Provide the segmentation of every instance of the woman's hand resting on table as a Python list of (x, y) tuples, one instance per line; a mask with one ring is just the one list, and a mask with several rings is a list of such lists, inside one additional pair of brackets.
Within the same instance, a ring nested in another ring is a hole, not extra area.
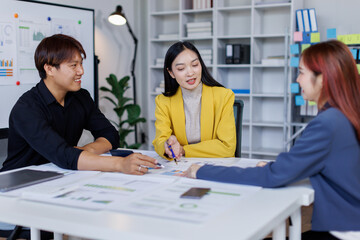
[[(191, 178), (197, 178), (196, 175), (198, 170), (200, 169), (201, 165), (196, 164), (192, 164), (185, 172), (181, 174), (181, 176)], [(268, 162), (262, 161), (261, 161), (255, 166), (260, 167), (264, 167), (267, 163), (268, 165)]]
[(265, 161), (261, 161), (257, 163), (256, 166), (257, 167), (263, 167), (269, 163)]
[(181, 174), (181, 176), (191, 178), (196, 178), (196, 174), (199, 169), (200, 169), (201, 165), (196, 164), (192, 164), (185, 172)]

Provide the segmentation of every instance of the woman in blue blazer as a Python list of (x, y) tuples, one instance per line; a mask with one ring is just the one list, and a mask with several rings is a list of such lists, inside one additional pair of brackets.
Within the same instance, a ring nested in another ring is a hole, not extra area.
[(335, 40), (314, 45), (305, 50), (302, 54), (299, 68), (300, 72), (297, 81), (301, 86), (304, 99), (316, 102), (319, 110), (318, 115), (311, 121), (290, 151), (279, 154), (275, 162), (269, 163), (262, 167), (248, 168), (228, 167), (207, 165), (203, 166), (193, 165), (185, 172), (184, 176), (202, 179), (232, 183), (245, 184), (267, 187), (280, 187), (308, 177), (315, 191), (315, 197), (312, 221), (312, 231), (303, 234), (303, 239), (343, 239), (351, 235), (356, 237), (352, 239), (360, 239), (360, 147), (359, 143), (360, 137), (360, 81), (354, 58), (346, 45)]

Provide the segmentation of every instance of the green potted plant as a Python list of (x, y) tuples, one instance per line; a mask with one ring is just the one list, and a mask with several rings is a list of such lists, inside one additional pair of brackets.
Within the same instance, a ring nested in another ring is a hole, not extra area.
[[(118, 122), (110, 120), (118, 129), (119, 137), (119, 147), (124, 148), (129, 148), (136, 149), (140, 147), (142, 143), (135, 143), (130, 145), (126, 142), (126, 138), (128, 134), (134, 131), (134, 126), (138, 123), (142, 122), (146, 122), (146, 119), (140, 117), (141, 110), (139, 105), (130, 102), (134, 98), (129, 98), (124, 96), (125, 92), (129, 89), (128, 82), (130, 79), (129, 75), (118, 80), (114, 74), (110, 74), (106, 79), (107, 83), (111, 86), (111, 89), (104, 87), (100, 87), (100, 91), (109, 92), (114, 96), (116, 100), (107, 96), (103, 97), (112, 103), (115, 107), (113, 108), (116, 113), (118, 117)], [(125, 118), (124, 113), (127, 112), (127, 118)]]

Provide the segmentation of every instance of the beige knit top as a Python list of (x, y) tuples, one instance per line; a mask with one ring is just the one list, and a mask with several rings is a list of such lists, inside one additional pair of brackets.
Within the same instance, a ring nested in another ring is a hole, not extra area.
[(201, 81), (200, 83), (195, 89), (189, 90), (182, 88), (181, 87), (183, 97), (185, 117), (186, 135), (187, 136), (188, 144), (192, 144), (197, 143), (201, 141), (200, 121), (201, 107), (202, 85)]

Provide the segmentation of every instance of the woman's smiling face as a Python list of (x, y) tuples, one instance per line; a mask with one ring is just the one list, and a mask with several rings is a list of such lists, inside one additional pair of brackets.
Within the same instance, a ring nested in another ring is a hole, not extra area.
[(305, 66), (302, 60), (300, 61), (299, 70), (299, 74), (296, 81), (300, 84), (300, 86), (302, 89), (302, 94), (304, 99), (306, 100), (318, 102), (321, 93), (323, 80), (322, 78), (322, 74), (315, 76), (315, 74)]
[(195, 89), (199, 84), (201, 80), (202, 68), (199, 60), (197, 55), (194, 51), (187, 49), (183, 50), (174, 60), (171, 66), (172, 70), (167, 69), (172, 78), (175, 78), (179, 85), (183, 88), (189, 90)]

